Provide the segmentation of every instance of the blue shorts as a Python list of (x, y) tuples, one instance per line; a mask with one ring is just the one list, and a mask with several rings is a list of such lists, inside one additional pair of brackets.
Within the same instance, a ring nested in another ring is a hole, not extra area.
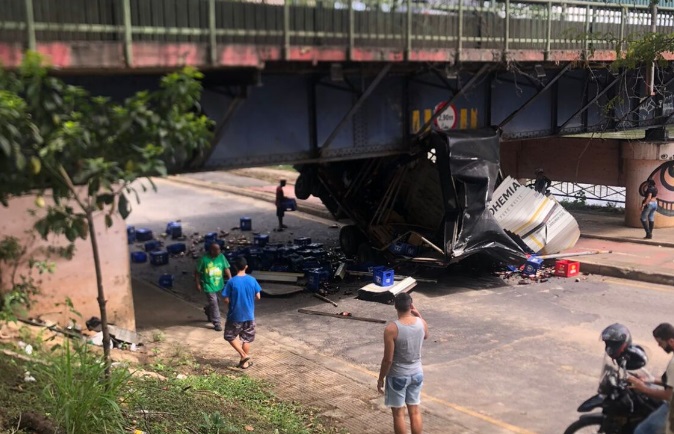
[(408, 405), (419, 405), (421, 402), (421, 391), (423, 383), (423, 374), (416, 374), (416, 375), (404, 377), (393, 377), (387, 376), (385, 386), (385, 405), (388, 407), (399, 408)]

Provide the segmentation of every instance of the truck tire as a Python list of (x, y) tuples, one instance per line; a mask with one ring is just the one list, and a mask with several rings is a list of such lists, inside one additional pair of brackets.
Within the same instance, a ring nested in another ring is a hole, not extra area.
[(294, 189), (295, 195), (297, 199), (305, 200), (308, 199), (311, 194), (312, 188), (313, 176), (306, 173), (301, 173), (297, 179), (295, 185)]
[(343, 253), (348, 256), (352, 256), (357, 254), (359, 246), (363, 240), (364, 237), (360, 230), (354, 225), (348, 225), (341, 228), (339, 236), (340, 246)]

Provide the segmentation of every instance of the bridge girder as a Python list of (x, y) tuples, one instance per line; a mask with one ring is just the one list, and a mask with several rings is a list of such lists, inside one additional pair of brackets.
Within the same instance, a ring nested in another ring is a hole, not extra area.
[[(436, 105), (443, 102), (451, 102), (443, 123), (459, 130), (499, 128), (502, 140), (517, 140), (574, 134), (660, 127), (674, 123), (674, 74), (662, 69), (657, 78), (658, 94), (647, 96), (643, 72), (638, 70), (615, 73), (604, 65), (496, 64), (466, 64), (459, 72), (444, 63), (414, 64), (344, 64), (319, 64), (309, 69), (305, 64), (300, 71), (280, 64), (270, 65), (265, 70), (245, 69), (206, 71), (202, 109), (219, 124), (215, 142), (209, 158), (199, 162), (197, 170), (288, 163), (324, 162), (372, 157), (410, 152), (415, 144), (415, 138), (433, 123)], [(109, 76), (72, 77), (68, 80), (83, 84), (93, 92), (121, 97), (140, 89), (155, 86), (156, 75), (114, 77), (116, 86), (111, 89)]]

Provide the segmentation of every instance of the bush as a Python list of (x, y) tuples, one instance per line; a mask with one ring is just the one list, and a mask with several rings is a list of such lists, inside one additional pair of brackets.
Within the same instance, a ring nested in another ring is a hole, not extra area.
[(118, 433), (123, 431), (123, 416), (118, 400), (124, 386), (130, 376), (128, 370), (116, 369), (112, 371), (109, 381), (105, 382), (105, 373), (106, 365), (101, 357), (89, 352), (87, 345), (77, 345), (72, 350), (67, 340), (65, 346), (55, 348), (58, 353), (54, 355), (47, 365), (37, 368), (40, 381), (47, 385), (43, 391), (45, 409), (56, 423), (68, 434)]

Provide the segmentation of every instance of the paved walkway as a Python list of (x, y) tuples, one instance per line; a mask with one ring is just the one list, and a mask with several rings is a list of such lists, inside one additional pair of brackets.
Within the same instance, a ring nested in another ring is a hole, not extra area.
[[(252, 377), (272, 383), (274, 393), (281, 399), (296, 402), (317, 410), (320, 415), (335, 422), (337, 426), (353, 434), (390, 434), (392, 430), (392, 418), (376, 388), (377, 373), (335, 357), (326, 356), (305, 345), (300, 346), (290, 337), (281, 335), (263, 326), (258, 326), (258, 334), (252, 348), (254, 366), (244, 372)], [(133, 294), (138, 332), (151, 336), (155, 330), (161, 330), (169, 343), (185, 347), (195, 354), (199, 360), (220, 369), (237, 369), (238, 357), (222, 338), (222, 333), (215, 332), (207, 325), (200, 305), (190, 303), (139, 279), (133, 279)], [(425, 431), (431, 433), (455, 434), (489, 432), (494, 434), (509, 433), (527, 433), (517, 428), (509, 429), (507, 423), (496, 426), (484, 416), (477, 414), (473, 415), (458, 411), (431, 397), (426, 397), (423, 408)]]
[[(623, 222), (624, 216), (597, 212), (574, 212), (581, 230), (581, 238), (573, 249), (567, 252), (596, 251), (609, 251), (613, 253), (605, 254), (580, 256), (574, 259), (580, 262), (582, 272), (644, 281), (652, 283), (674, 285), (674, 228), (656, 229), (652, 240), (645, 240), (643, 229), (626, 227)], [(293, 172), (255, 168), (229, 172), (212, 172), (205, 181), (202, 175), (183, 175), (168, 178), (173, 181), (230, 192), (264, 200), (274, 201), (274, 179), (282, 176), (288, 179), (286, 194), (293, 195), (293, 183), (297, 176)], [(331, 217), (318, 198), (311, 197), (306, 201), (298, 201), (298, 210), (327, 218)], [(268, 186), (256, 181), (255, 186), (239, 187), (240, 183), (231, 183), (232, 175), (252, 177), (266, 181)]]

